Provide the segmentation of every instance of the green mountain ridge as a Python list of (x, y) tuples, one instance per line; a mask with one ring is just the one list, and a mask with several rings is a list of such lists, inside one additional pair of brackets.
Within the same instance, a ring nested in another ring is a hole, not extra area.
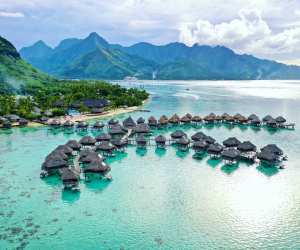
[(189, 80), (205, 79), (212, 80), (240, 80), (263, 79), (300, 79), (300, 67), (296, 66), (289, 66), (273, 61), (260, 59), (250, 55), (242, 54), (244, 55), (237, 54), (230, 49), (223, 46), (217, 46), (213, 47), (205, 45), (195, 45), (190, 47), (178, 42), (158, 46), (143, 42), (127, 47), (122, 46), (118, 44), (111, 44), (94, 32), (84, 39), (65, 39), (56, 47), (49, 54), (48, 45), (42, 46), (45, 52), (41, 52), (41, 46), (34, 45), (20, 50), (20, 53), (23, 58), (34, 66), (48, 73), (61, 78), (98, 79), (122, 79), (127, 76), (136, 76), (141, 79), (152, 79), (153, 74), (159, 79), (163, 79), (170, 80), (174, 79)]
[(3, 90), (8, 91), (12, 91), (19, 90), (22, 86), (27, 85), (38, 85), (42, 83), (46, 83), (53, 80), (50, 76), (46, 74), (41, 72), (33, 67), (28, 63), (23, 60), (18, 52), (12, 44), (4, 38), (0, 36), (0, 82), (1, 86), (0, 87), (0, 94)]

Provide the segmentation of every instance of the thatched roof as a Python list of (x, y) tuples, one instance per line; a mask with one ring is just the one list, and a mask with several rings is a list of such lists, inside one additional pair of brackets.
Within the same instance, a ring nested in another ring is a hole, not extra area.
[(104, 133), (102, 134), (100, 134), (100, 135), (96, 137), (96, 141), (109, 141), (111, 139), (111, 135)]
[(197, 116), (193, 116), (192, 119), (193, 122), (201, 122), (202, 120), (202, 118), (200, 116), (196, 115)]
[(236, 149), (232, 148), (226, 148), (228, 149), (224, 149), (221, 154), (224, 159), (229, 160), (233, 160), (237, 159), (240, 155), (240, 151)]
[(155, 117), (153, 116), (152, 116), (148, 118), (148, 123), (150, 126), (154, 126), (157, 125), (157, 121)]
[(286, 121), (286, 119), (284, 117), (280, 116), (279, 116), (275, 119), (277, 123), (285, 123)]
[(109, 134), (112, 135), (124, 135), (126, 133), (122, 128), (120, 125), (116, 125), (110, 128), (112, 129), (109, 130)]
[(119, 121), (113, 118), (108, 121), (108, 125), (115, 125), (119, 123)]
[(167, 116), (163, 115), (162, 115), (159, 120), (159, 123), (162, 125), (168, 124), (168, 120)]
[(262, 152), (258, 153), (257, 157), (258, 159), (272, 163), (276, 162), (278, 158), (277, 157), (275, 154), (269, 151), (260, 151)]
[(180, 121), (180, 117), (176, 114), (174, 114), (169, 120), (170, 123), (179, 123)]
[(236, 119), (232, 116), (228, 115), (223, 118), (223, 119), (228, 122), (232, 122)]
[(102, 141), (99, 145), (96, 146), (96, 150), (105, 151), (111, 151), (115, 149), (115, 146), (110, 143), (106, 141)]
[(272, 118), (272, 119), (267, 120), (266, 123), (268, 125), (273, 126), (277, 124), (276, 120)]
[(266, 122), (270, 120), (271, 119), (275, 119), (272, 117), (273, 116), (267, 115), (261, 120), (264, 122)]
[(196, 141), (194, 142), (192, 147), (195, 149), (199, 149), (203, 150), (207, 149), (209, 145), (205, 142), (207, 141), (202, 140), (198, 140), (200, 141)]
[(24, 126), (28, 124), (28, 120), (24, 119), (25, 118), (20, 118), (18, 122), (20, 124), (18, 125)]
[(101, 122), (98, 121), (94, 123), (93, 126), (95, 128), (103, 128), (105, 125)]
[(249, 121), (256, 119), (260, 120), (259, 119), (259, 118), (256, 114), (252, 114), (248, 116), (248, 120), (251, 120)]
[(243, 123), (244, 123), (248, 121), (248, 120), (245, 116), (241, 115), (236, 119), (240, 122)]
[(134, 129), (135, 132), (138, 133), (143, 133), (145, 134), (150, 132), (150, 126), (149, 128), (148, 124), (142, 123), (140, 124), (138, 124)]
[(237, 147), (241, 142), (235, 137), (229, 137), (229, 138), (223, 141), (223, 145), (227, 147)]
[(68, 120), (64, 122), (63, 125), (65, 127), (73, 127), (74, 125), (74, 123), (72, 121)]
[(80, 144), (85, 145), (95, 145), (96, 141), (93, 137), (89, 136), (84, 136), (79, 142)]
[(118, 148), (124, 147), (128, 145), (128, 140), (126, 139), (123, 140), (119, 138), (115, 138), (117, 139), (113, 139), (112, 138), (111, 143)]
[(139, 135), (136, 139), (136, 142), (139, 144), (146, 144), (147, 142), (146, 138), (145, 137), (140, 135), (140, 137)]
[(60, 150), (53, 150), (46, 158), (46, 160), (53, 158), (60, 158), (64, 160), (68, 160), (69, 157), (64, 152)]
[(237, 146), (237, 149), (242, 152), (252, 152), (256, 151), (256, 146), (252, 143), (249, 141), (245, 141), (241, 143)]
[(212, 113), (208, 115), (203, 118), (205, 121), (210, 122), (214, 121), (216, 117), (216, 115)]
[(190, 122), (191, 121), (191, 117), (190, 119), (189, 117), (185, 115), (186, 116), (183, 116), (180, 120), (181, 122), (186, 123)]
[(7, 115), (3, 116), (11, 122), (18, 122), (20, 118), (18, 115), (12, 114)]
[(191, 139), (195, 141), (197, 141), (205, 139), (207, 136), (208, 135), (206, 135), (202, 132), (196, 132), (195, 134), (191, 136)]
[(250, 123), (254, 125), (260, 124), (261, 122), (259, 118), (254, 118), (250, 120)]
[(77, 124), (77, 128), (86, 128), (90, 125), (88, 123), (83, 121), (79, 121)]
[(139, 117), (137, 120), (137, 124), (141, 124), (145, 123), (145, 119), (143, 117)]
[(102, 108), (107, 106), (111, 103), (106, 99), (85, 99), (87, 100), (83, 100), (83, 104), (87, 107), (92, 108)]
[(71, 155), (73, 153), (73, 149), (67, 145), (61, 145), (57, 146), (55, 150), (59, 150), (63, 152), (67, 155)]
[(155, 140), (156, 143), (165, 143), (166, 141), (166, 137), (162, 135), (160, 135), (156, 137)]
[(189, 113), (188, 112), (185, 116), (189, 118), (190, 119), (192, 119), (193, 116)]
[(123, 121), (123, 126), (126, 128), (133, 128), (137, 125), (136, 124), (132, 117), (130, 116)]
[(180, 138), (188, 136), (181, 130), (176, 130), (175, 132), (171, 133), (171, 137), (174, 139), (179, 139)]
[(84, 149), (80, 151), (79, 155), (79, 159), (83, 158), (90, 154), (91, 153), (92, 153), (96, 152), (90, 149)]
[(264, 147), (260, 149), (262, 150), (260, 151), (269, 151), (277, 155), (281, 155), (283, 154), (283, 150), (279, 148), (276, 144), (269, 144)]
[(55, 157), (47, 159), (46, 160), (42, 165), (42, 169), (47, 170), (45, 171), (49, 170), (65, 168), (69, 167), (68, 166), (68, 165), (67, 161), (62, 159), (63, 158), (58, 157)]
[(212, 144), (210, 144), (207, 150), (208, 153), (211, 154), (220, 154), (222, 152), (223, 148), (220, 144), (216, 143)]
[(70, 140), (65, 144), (74, 150), (80, 150), (81, 146), (82, 145), (75, 140)]
[(223, 118), (221, 119), (225, 119), (230, 116), (228, 113), (223, 113), (221, 117)]
[(182, 145), (189, 145), (190, 141), (188, 138), (184, 137), (180, 138), (176, 143)]
[(80, 160), (83, 163), (90, 163), (96, 161), (100, 161), (104, 160), (96, 153), (97, 152), (91, 151), (89, 152), (85, 155), (84, 156), (80, 156), (79, 162)]
[(67, 182), (78, 182), (79, 180), (79, 174), (74, 172), (74, 171), (68, 168), (66, 168), (62, 170), (61, 178), (64, 183)]
[(215, 143), (216, 140), (210, 136), (207, 136), (203, 139), (207, 142), (205, 143), (211, 144)]
[(109, 165), (108, 166), (105, 162), (101, 161), (102, 162), (95, 161), (97, 162), (93, 162), (89, 164), (89, 165), (84, 168), (83, 172), (86, 173), (97, 173), (104, 174), (108, 173), (111, 169)]

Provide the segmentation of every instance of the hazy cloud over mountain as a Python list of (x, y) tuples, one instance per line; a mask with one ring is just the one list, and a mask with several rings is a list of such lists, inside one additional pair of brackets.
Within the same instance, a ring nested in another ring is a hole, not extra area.
[(273, 59), (296, 62), (300, 57), (300, 5), (299, 0), (260, 0), (244, 1), (234, 0), (230, 1), (212, 0), (208, 1), (194, 0), (179, 1), (173, 0), (113, 0), (109, 1), (89, 0), (84, 1), (80, 0), (0, 0), (0, 26), (1, 34), (9, 39), (19, 47), (30, 44), (41, 39), (53, 46), (66, 37), (83, 37), (92, 31), (96, 31), (111, 42), (124, 44), (126, 45), (141, 41), (145, 41), (157, 44), (162, 44), (174, 41), (182, 41), (190, 45), (196, 43), (214, 45), (218, 44), (227, 46), (239, 52), (252, 54)]

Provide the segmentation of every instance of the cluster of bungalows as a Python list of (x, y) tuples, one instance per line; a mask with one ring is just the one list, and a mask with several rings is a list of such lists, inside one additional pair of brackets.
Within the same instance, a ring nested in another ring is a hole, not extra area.
[(14, 126), (24, 127), (28, 125), (29, 121), (27, 119), (19, 117), (18, 115), (7, 115), (3, 116), (0, 116), (0, 125), (2, 128), (9, 129)]
[(42, 178), (53, 175), (59, 175), (63, 183), (65, 189), (78, 190), (78, 187), (81, 173), (83, 173), (85, 180), (90, 180), (94, 176), (101, 177), (99, 178), (105, 177), (110, 170), (110, 166), (105, 163), (103, 157), (97, 153), (93, 147), (95, 144), (95, 139), (91, 137), (84, 137), (78, 142), (75, 140), (71, 140), (66, 143), (55, 148), (45, 159), (41, 167), (42, 171), (40, 175)]

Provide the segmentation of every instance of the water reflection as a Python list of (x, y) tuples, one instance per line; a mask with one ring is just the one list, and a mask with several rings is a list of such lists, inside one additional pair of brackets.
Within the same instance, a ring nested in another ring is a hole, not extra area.
[(258, 171), (266, 176), (270, 177), (277, 174), (279, 171), (277, 167), (267, 167), (263, 165), (260, 165), (255, 168), (258, 170)]
[(147, 152), (147, 148), (143, 148), (137, 147), (136, 150), (137, 155), (141, 156), (142, 157), (146, 156)]
[(66, 190), (64, 189), (61, 193), (61, 199), (67, 203), (72, 204), (79, 200), (80, 196), (80, 192), (78, 191), (75, 192), (70, 190)]
[(112, 181), (104, 179), (100, 180), (102, 179), (96, 179), (98, 180), (93, 180), (89, 182), (85, 182), (85, 184), (86, 188), (92, 191), (97, 193), (102, 192), (112, 183)]
[(217, 167), (222, 161), (222, 159), (220, 158), (210, 158), (207, 160), (207, 164), (213, 168)]
[(156, 148), (155, 150), (155, 154), (160, 157), (162, 157), (166, 154), (167, 150), (168, 149), (162, 148)]
[(221, 167), (221, 171), (222, 171), (228, 175), (230, 175), (239, 168), (239, 164), (238, 162), (236, 163), (231, 165), (225, 164)]

